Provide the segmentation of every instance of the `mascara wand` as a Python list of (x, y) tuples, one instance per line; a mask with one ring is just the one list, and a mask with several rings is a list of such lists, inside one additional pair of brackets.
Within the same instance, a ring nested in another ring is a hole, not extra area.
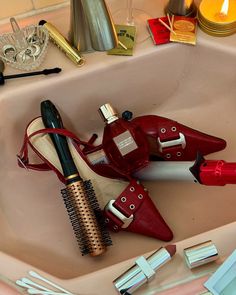
[[(90, 180), (83, 181), (74, 162), (65, 136), (54, 133), (50, 133), (50, 130), (49, 133), (60, 161), (66, 182), (66, 188), (61, 191), (64, 202), (73, 227), (74, 232), (78, 242), (82, 255), (90, 254), (92, 256), (97, 256), (103, 254), (106, 250), (106, 246), (111, 245), (111, 239), (103, 221), (103, 217)], [(64, 129), (60, 115), (55, 106), (50, 100), (46, 100), (41, 103), (41, 113), (43, 122), (46, 128), (60, 129)]]
[(61, 68), (55, 67), (57, 68), (45, 69), (41, 71), (38, 71), (26, 73), (15, 74), (11, 75), (3, 75), (3, 73), (4, 72), (0, 71), (0, 85), (4, 85), (5, 84), (5, 80), (10, 79), (12, 79), (26, 77), (39, 75), (43, 75), (56, 74), (60, 72), (61, 72)]

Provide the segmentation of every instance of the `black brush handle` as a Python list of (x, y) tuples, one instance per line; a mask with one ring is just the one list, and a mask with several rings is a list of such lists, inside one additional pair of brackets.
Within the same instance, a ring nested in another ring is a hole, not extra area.
[[(51, 133), (49, 134), (52, 140), (56, 150), (62, 167), (63, 173), (65, 178), (69, 178), (67, 177), (78, 174), (78, 176), (73, 178), (69, 181), (66, 183), (81, 180), (78, 170), (74, 162), (70, 151), (69, 148), (66, 137), (62, 135)], [(54, 104), (49, 100), (44, 100), (46, 101), (41, 102), (41, 114), (43, 122), (46, 128), (55, 128), (64, 129), (62, 120), (60, 115)]]

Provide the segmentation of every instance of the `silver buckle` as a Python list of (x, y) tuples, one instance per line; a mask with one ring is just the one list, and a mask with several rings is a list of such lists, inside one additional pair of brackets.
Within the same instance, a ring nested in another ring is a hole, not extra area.
[(164, 148), (171, 147), (179, 145), (181, 145), (181, 146), (183, 150), (186, 146), (186, 142), (184, 134), (180, 133), (179, 134), (179, 138), (174, 140), (166, 141), (162, 142), (158, 136), (157, 140), (159, 145), (159, 151), (162, 152)]
[(113, 205), (115, 201), (116, 200), (110, 200), (107, 204), (104, 209), (107, 211), (109, 211), (120, 220), (123, 222), (122, 228), (127, 228), (133, 220), (134, 218), (133, 214), (128, 217), (127, 217), (123, 214), (117, 209), (113, 206)]
[(28, 172), (29, 170), (25, 165), (21, 159), (19, 155), (16, 155), (17, 159), (22, 165), (24, 168), (24, 170), (25, 168)]

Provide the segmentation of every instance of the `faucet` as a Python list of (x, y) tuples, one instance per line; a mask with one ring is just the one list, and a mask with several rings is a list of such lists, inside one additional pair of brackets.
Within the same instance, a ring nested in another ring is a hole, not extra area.
[(88, 52), (96, 50), (99, 51), (106, 51), (115, 47), (117, 47), (118, 43), (117, 34), (108, 8), (104, 0), (71, 0), (70, 15), (70, 40), (73, 46), (81, 52)]
[(184, 16), (190, 16), (194, 17), (196, 14), (196, 12), (197, 10), (193, 0), (169, 0), (169, 1), (166, 7), (165, 8), (165, 12), (170, 14)]

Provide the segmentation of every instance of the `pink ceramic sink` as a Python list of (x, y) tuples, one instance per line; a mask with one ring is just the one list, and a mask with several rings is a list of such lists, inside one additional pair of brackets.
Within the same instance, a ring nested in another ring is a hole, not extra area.
[[(107, 266), (113, 269), (113, 265), (163, 246), (163, 242), (150, 238), (129, 233), (112, 234), (113, 245), (102, 258), (81, 257), (67, 214), (60, 196), (62, 185), (53, 172), (29, 172), (17, 166), (16, 157), (22, 143), (25, 128), (32, 119), (40, 115), (40, 102), (45, 99), (49, 99), (59, 108), (66, 127), (86, 140), (93, 132), (102, 133), (103, 125), (97, 110), (102, 104), (109, 102), (120, 111), (131, 110), (135, 116), (146, 114), (154, 114), (168, 117), (188, 126), (225, 139), (228, 145), (224, 151), (207, 157), (211, 159), (220, 158), (230, 161), (236, 161), (236, 118), (235, 114), (236, 106), (236, 55), (232, 48), (236, 42), (235, 37), (226, 38), (228, 43), (226, 47), (222, 46), (223, 39), (218, 41), (199, 32), (199, 42), (196, 47), (173, 44), (168, 44), (157, 48), (153, 46), (151, 40), (137, 46), (135, 55), (131, 58), (108, 56), (104, 53), (96, 53), (86, 56), (87, 62), (83, 68), (78, 69), (51, 45), (43, 68), (57, 66), (63, 67), (63, 71), (59, 76), (30, 78), (7, 82), (0, 92), (0, 108), (1, 112), (0, 123), (1, 180), (0, 193), (0, 252), (2, 273), (12, 279), (22, 276), (28, 269), (36, 269), (66, 284), (80, 294), (80, 281), (82, 290), (87, 290), (89, 294), (101, 294), (93, 284), (93, 277), (91, 277), (91, 285), (85, 288), (85, 284), (92, 272), (100, 271), (95, 274), (94, 278), (98, 278), (108, 272)], [(174, 233), (174, 243), (236, 221), (235, 206), (235, 192), (236, 186), (230, 185), (223, 187), (206, 187), (194, 184), (168, 182), (162, 183), (145, 183), (153, 200)], [(110, 294), (114, 293), (111, 280), (97, 284)], [(120, 267), (110, 276), (114, 278), (128, 266)]]

